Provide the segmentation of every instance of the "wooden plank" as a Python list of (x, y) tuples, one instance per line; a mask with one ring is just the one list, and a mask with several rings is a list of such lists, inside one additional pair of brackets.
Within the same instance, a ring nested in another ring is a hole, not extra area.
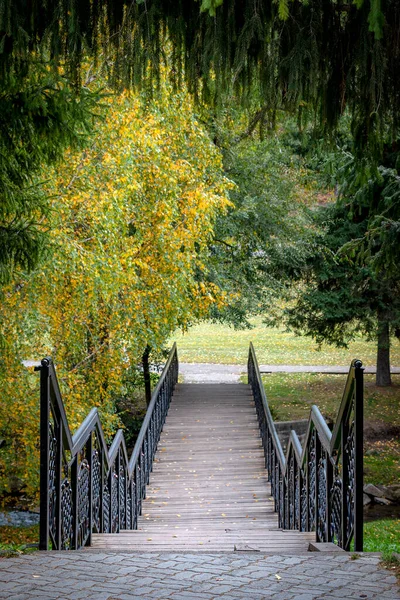
[(125, 531), (118, 534), (98, 534), (93, 536), (93, 546), (97, 548), (142, 550), (209, 551), (233, 551), (235, 547), (266, 552), (306, 552), (310, 542), (315, 540), (315, 534), (279, 530), (267, 476), (254, 403), (248, 386), (241, 384), (222, 385), (218, 384), (178, 384), (159, 444), (137, 531)]

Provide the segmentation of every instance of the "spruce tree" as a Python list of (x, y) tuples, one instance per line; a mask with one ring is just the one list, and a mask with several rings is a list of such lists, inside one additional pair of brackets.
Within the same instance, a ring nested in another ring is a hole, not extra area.
[(306, 262), (303, 268), (302, 277), (303, 284), (299, 286), (295, 305), (285, 311), (287, 324), (294, 330), (310, 336), (319, 343), (328, 342), (343, 348), (359, 332), (368, 337), (377, 341), (377, 365), (376, 384), (382, 386), (391, 385), (390, 368), (390, 335), (398, 335), (400, 323), (400, 281), (398, 275), (382, 269), (378, 271), (373, 269), (369, 261), (352, 258), (348, 250), (356, 239), (361, 239), (366, 235), (369, 225), (368, 210), (359, 204), (357, 211), (354, 205), (347, 202), (319, 208), (315, 216), (315, 220), (322, 232), (314, 253)]
[[(49, 0), (44, 3), (27, 3), (20, 0), (0, 0), (0, 95), (5, 104), (3, 123), (7, 123), (0, 144), (9, 155), (1, 169), (3, 181), (0, 201), (2, 278), (13, 262), (29, 267), (31, 258), (38, 255), (44, 237), (38, 226), (42, 202), (31, 186), (38, 165), (53, 159), (80, 129), (79, 110), (83, 104), (73, 99), (81, 95), (84, 70), (88, 60), (101, 69), (116, 90), (133, 84), (151, 94), (157, 87), (161, 70), (166, 68), (177, 90), (184, 79), (198, 102), (217, 111), (224, 102), (254, 104), (273, 113), (280, 108), (296, 112), (300, 127), (311, 118), (325, 133), (334, 130), (345, 111), (350, 115), (355, 153), (376, 166), (381, 162), (385, 147), (397, 142), (400, 135), (400, 37), (398, 33), (400, 18), (400, 1), (387, 0), (383, 3), (374, 0), (340, 3), (335, 0), (204, 0), (129, 0)], [(25, 93), (36, 70), (58, 78), (61, 69), (70, 84), (70, 101), (66, 102), (58, 83), (42, 92), (38, 86), (36, 98), (26, 98)], [(23, 114), (24, 133), (21, 137), (20, 114)], [(11, 142), (20, 135), (21, 147)], [(24, 186), (18, 179), (20, 165)], [(53, 115), (45, 106), (50, 102)], [(17, 234), (22, 247), (15, 243)], [(36, 104), (39, 97), (43, 108)]]

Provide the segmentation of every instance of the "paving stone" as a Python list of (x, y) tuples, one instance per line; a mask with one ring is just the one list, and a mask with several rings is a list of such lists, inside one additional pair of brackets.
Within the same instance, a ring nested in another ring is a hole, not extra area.
[[(400, 590), (393, 575), (379, 567), (379, 556), (367, 556), (363, 554), (358, 560), (349, 560), (349, 555), (328, 558), (316, 555), (286, 556), (253, 555), (239, 558), (236, 553), (188, 555), (172, 553), (153, 553), (149, 561), (149, 553), (90, 553), (86, 550), (82, 552), (58, 553), (38, 553), (0, 561), (0, 599), (5, 600), (32, 600), (39, 598), (46, 600), (173, 600), (246, 600), (265, 600), (272, 598), (283, 600), (339, 600), (360, 598), (361, 593), (368, 600), (400, 600)], [(275, 574), (282, 578), (277, 581)]]

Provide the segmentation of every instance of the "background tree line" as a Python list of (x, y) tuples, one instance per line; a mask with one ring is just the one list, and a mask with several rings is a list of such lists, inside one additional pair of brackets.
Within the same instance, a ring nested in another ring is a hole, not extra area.
[[(127, 391), (129, 367), (138, 363), (148, 347), (158, 351), (176, 326), (185, 327), (204, 316), (246, 326), (248, 313), (259, 313), (317, 338), (343, 344), (359, 329), (378, 339), (378, 384), (389, 384), (389, 335), (398, 331), (399, 151), (399, 4), (394, 0), (339, 5), (333, 1), (264, 2), (260, 0), (179, 2), (49, 2), (44, 6), (5, 0), (0, 4), (0, 209), (1, 357), (3, 434), (12, 441), (2, 459), (3, 472), (17, 472), (34, 487), (36, 424), (28, 418), (37, 411), (33, 380), (22, 373), (18, 362), (28, 354), (52, 353), (63, 369), (62, 382), (69, 394), (71, 422), (77, 425), (95, 395), (108, 419), (110, 431), (117, 425), (114, 399)], [(286, 310), (274, 310), (284, 297)]]

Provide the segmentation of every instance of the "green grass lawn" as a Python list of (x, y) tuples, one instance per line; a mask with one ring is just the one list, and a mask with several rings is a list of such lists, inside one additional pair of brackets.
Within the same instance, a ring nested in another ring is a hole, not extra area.
[(364, 524), (364, 551), (369, 552), (382, 552), (389, 553), (391, 552), (400, 553), (400, 519), (384, 519), (365, 523)]
[[(400, 482), (400, 442), (395, 427), (400, 427), (400, 381), (389, 388), (377, 388), (374, 383), (374, 375), (365, 375), (365, 414), (366, 432), (364, 465), (365, 469), (365, 482), (387, 485)], [(346, 375), (308, 374), (304, 373), (292, 374), (276, 374), (263, 375), (263, 381), (270, 408), (274, 419), (280, 421), (299, 419), (307, 419), (312, 405), (316, 403), (325, 418), (335, 421), (346, 379)]]
[[(170, 341), (177, 341), (179, 360), (183, 362), (198, 362), (228, 364), (246, 364), (248, 351), (250, 340), (254, 344), (259, 364), (350, 365), (352, 358), (360, 358), (366, 366), (376, 364), (376, 343), (367, 341), (360, 337), (350, 344), (349, 349), (340, 349), (324, 344), (320, 350), (311, 338), (298, 336), (278, 328), (274, 329), (264, 326), (260, 319), (252, 319), (253, 329), (237, 330), (223, 325), (206, 322), (193, 326), (186, 334), (176, 330)], [(393, 365), (400, 365), (400, 344), (397, 340), (393, 344), (391, 352)]]
[[(276, 418), (280, 420), (302, 419), (307, 418), (312, 405), (316, 403), (326, 418), (334, 420), (338, 411), (347, 376), (315, 373), (273, 373), (261, 375), (270, 407)], [(383, 388), (376, 388), (374, 381), (374, 376), (366, 374), (364, 378), (365, 383), (364, 392), (365, 419), (367, 423), (372, 420), (400, 426), (400, 376), (391, 387)]]
[[(339, 349), (325, 344), (320, 350), (311, 338), (296, 336), (281, 329), (275, 329), (264, 327), (260, 319), (252, 319), (253, 329), (235, 330), (226, 326), (205, 322), (193, 327), (186, 333), (176, 332), (172, 339), (177, 340), (179, 360), (183, 362), (197, 362), (245, 365), (250, 341), (254, 343), (259, 364), (349, 365), (353, 358), (360, 358), (365, 366), (372, 365), (376, 363), (376, 343), (367, 341), (361, 337), (354, 341), (348, 349)], [(394, 427), (400, 427), (400, 375), (393, 377), (393, 385), (389, 388), (376, 388), (373, 375), (365, 375), (365, 419), (366, 423), (365, 462), (365, 482), (388, 484), (400, 482), (400, 441)], [(340, 403), (347, 375), (310, 374), (306, 373), (289, 374), (277, 373), (262, 376), (271, 410), (276, 420), (308, 419), (312, 404), (316, 404), (327, 419), (335, 420)], [(391, 352), (392, 365), (400, 365), (400, 342), (394, 341)]]

